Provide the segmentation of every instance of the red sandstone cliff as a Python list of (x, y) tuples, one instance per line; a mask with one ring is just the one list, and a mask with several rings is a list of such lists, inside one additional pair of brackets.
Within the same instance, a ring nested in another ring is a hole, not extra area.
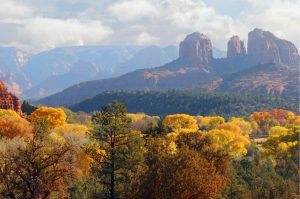
[(227, 47), (227, 57), (228, 59), (232, 59), (236, 57), (245, 56), (246, 56), (246, 50), (244, 46), (244, 42), (240, 40), (241, 39), (237, 36), (232, 36), (228, 42)]
[(213, 58), (212, 45), (211, 41), (208, 37), (203, 34), (201, 34), (196, 32), (189, 35), (180, 43), (179, 52), (179, 59), (185, 60), (186, 61), (193, 66), (207, 66), (209, 63)]
[(250, 59), (252, 65), (264, 64), (272, 62), (275, 63), (282, 63), (291, 66), (299, 66), (299, 58), (298, 51), (294, 44), (286, 40), (280, 39), (270, 32), (259, 29), (254, 29), (253, 31), (249, 32), (248, 37), (248, 48), (247, 52)]
[(15, 111), (19, 114), (21, 115), (22, 113), (21, 109), (21, 105), (19, 99), (14, 95), (9, 92), (3, 82), (0, 79), (0, 109), (10, 109)]

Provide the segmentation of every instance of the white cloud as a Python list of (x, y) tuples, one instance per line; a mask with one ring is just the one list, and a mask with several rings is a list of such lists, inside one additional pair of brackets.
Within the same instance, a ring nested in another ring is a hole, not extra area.
[(147, 32), (143, 32), (139, 35), (138, 36), (136, 42), (136, 43), (140, 45), (144, 45), (148, 44), (149, 45), (153, 44), (157, 44), (159, 40), (159, 38), (152, 36), (148, 33)]
[(231, 35), (236, 34), (246, 41), (249, 31), (256, 27), (271, 31), (280, 37), (291, 41), (300, 47), (300, 39), (298, 35), (300, 31), (300, 0), (229, 0), (225, 3), (218, 0), (102, 0), (98, 1), (92, 0), (67, 0), (63, 1), (57, 0), (0, 0), (0, 27), (4, 28), (0, 37), (0, 45), (14, 45), (25, 49), (29, 48), (34, 51), (65, 45), (90, 44), (100, 44), (104, 42), (108, 44), (151, 44), (155, 43), (168, 44), (178, 44), (178, 39), (192, 32), (198, 31), (207, 35), (212, 41), (214, 46), (221, 48), (225, 50), (227, 42)]
[(118, 2), (110, 6), (109, 7), (108, 9), (114, 17), (115, 17), (120, 21), (133, 21), (140, 20), (143, 18), (150, 18), (158, 15), (159, 14), (154, 5), (153, 5), (149, 2), (142, 0), (132, 0), (128, 1)]
[(22, 18), (30, 16), (33, 14), (33, 10), (29, 7), (19, 2), (20, 3), (15, 2), (12, 0), (0, 0), (0, 21), (2, 22), (6, 22), (15, 21)]
[(243, 14), (235, 26), (236, 30), (239, 31), (238, 28), (243, 29), (245, 35), (245, 32), (257, 27), (273, 32), (276, 36), (292, 41), (299, 49), (300, 45), (300, 39), (299, 35), (300, 31), (300, 17), (299, 13), (300, 9), (300, 0), (266, 0), (262, 1), (254, 0), (248, 0), (251, 4), (251, 10)]
[(80, 21), (76, 19), (62, 19), (42, 18), (38, 18), (30, 19), (25, 22), (23, 27), (18, 32), (19, 43), (22, 44), (25, 40), (27, 44), (27, 48), (33, 47), (36, 49), (29, 49), (32, 50), (38, 50), (38, 51), (56, 47), (58, 46), (73, 45), (95, 44), (99, 43), (112, 32), (109, 28), (104, 27), (100, 22), (96, 21)]
[(224, 37), (229, 37), (232, 33), (230, 28), (232, 20), (230, 17), (216, 13), (214, 8), (207, 6), (204, 2), (200, 1), (188, 0), (176, 0), (172, 1), (168, 1), (167, 6), (161, 7), (161, 12), (166, 14), (165, 20), (162, 16), (162, 23), (166, 24), (166, 28), (173, 30), (177, 34), (174, 36), (174, 40), (177, 35), (184, 34), (188, 34), (197, 31), (205, 34), (213, 40), (213, 44), (219, 47), (225, 48), (226, 40), (224, 43)]

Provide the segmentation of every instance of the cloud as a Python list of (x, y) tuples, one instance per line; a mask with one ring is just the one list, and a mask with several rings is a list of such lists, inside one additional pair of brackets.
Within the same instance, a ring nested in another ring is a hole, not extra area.
[(197, 31), (205, 34), (211, 39), (214, 46), (226, 50), (227, 40), (233, 35), (239, 35), (246, 43), (248, 32), (256, 27), (271, 31), (280, 37), (291, 41), (300, 47), (300, 39), (298, 35), (300, 31), (300, 0), (230, 0), (222, 2), (218, 0), (103, 0), (99, 1), (91, 0), (67, 0), (63, 1), (57, 0), (46, 1), (34, 0), (0, 0), (0, 27), (3, 31), (0, 37), (0, 45), (10, 45), (35, 51), (66, 45), (103, 44), (176, 44), (188, 34)]
[(104, 27), (100, 22), (96, 21), (80, 21), (76, 19), (69, 19), (61, 20), (63, 19), (40, 18), (35, 18), (26, 23), (22, 29), (23, 30), (19, 32), (19, 36), (22, 41), (27, 40), (30, 45), (36, 46), (40, 45), (40, 49), (47, 49), (56, 47), (58, 46), (73, 45), (95, 44), (99, 43), (112, 32), (109, 28)]
[(129, 0), (131, 1), (126, 1), (114, 3), (113, 5), (109, 6), (108, 10), (111, 12), (112, 16), (116, 17), (119, 21), (132, 21), (141, 20), (141, 18), (148, 18), (159, 15), (158, 11), (157, 10), (154, 5), (153, 5), (149, 2), (142, 0)]
[(146, 45), (146, 44), (150, 45), (157, 44), (159, 42), (159, 38), (152, 36), (148, 33), (147, 32), (143, 32), (139, 35), (138, 36), (136, 42), (137, 44), (142, 45)]
[(248, 0), (251, 4), (251, 9), (248, 11), (243, 13), (235, 26), (237, 30), (238, 28), (243, 29), (245, 33), (247, 29), (249, 30), (258, 27), (273, 32), (276, 36), (292, 41), (299, 49), (300, 45), (300, 40), (299, 36), (300, 30), (300, 17), (299, 13), (300, 7), (300, 0), (266, 0), (262, 1), (254, 0)]
[[(175, 37), (180, 34), (188, 34), (197, 31), (205, 34), (213, 40), (213, 43), (220, 47), (225, 47), (224, 37), (228, 37), (232, 34), (231, 30), (231, 26), (232, 20), (229, 16), (223, 15), (218, 14), (213, 7), (207, 6), (204, 2), (200, 1), (188, 0), (176, 0), (172, 1), (167, 1), (167, 3), (161, 5), (161, 12), (167, 16), (164, 19), (162, 16), (162, 21), (161, 26), (166, 23), (166, 29), (170, 30), (174, 30), (175, 35), (173, 36)], [(165, 35), (165, 38), (170, 36)]]
[(30, 16), (33, 14), (33, 10), (29, 7), (21, 3), (17, 3), (12, 0), (0, 0), (0, 20), (2, 23), (5, 22), (15, 21), (18, 19), (19, 19)]

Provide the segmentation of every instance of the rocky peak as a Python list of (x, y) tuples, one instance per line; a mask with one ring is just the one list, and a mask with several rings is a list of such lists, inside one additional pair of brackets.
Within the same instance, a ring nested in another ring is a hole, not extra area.
[(299, 56), (298, 51), (294, 44), (286, 40), (280, 39), (270, 32), (259, 29), (254, 29), (253, 31), (249, 32), (248, 37), (248, 54), (251, 64), (255, 65), (259, 64), (263, 64), (271, 62), (278, 63), (282, 63), (293, 66), (299, 66)]
[(228, 59), (232, 59), (236, 57), (245, 56), (246, 54), (246, 50), (244, 44), (244, 42), (240, 40), (241, 39), (237, 36), (232, 36), (228, 42), (227, 47), (227, 57)]
[(4, 83), (0, 80), (0, 109), (10, 109), (15, 111), (19, 114), (21, 115), (22, 114), (20, 101), (19, 100), (16, 96), (10, 93), (7, 89)]
[(0, 94), (3, 94), (8, 92), (4, 83), (0, 80)]
[(207, 66), (209, 63), (213, 58), (212, 45), (211, 41), (208, 37), (203, 34), (196, 32), (189, 35), (180, 43), (179, 52), (179, 59), (181, 59), (189, 63), (190, 65), (195, 66)]

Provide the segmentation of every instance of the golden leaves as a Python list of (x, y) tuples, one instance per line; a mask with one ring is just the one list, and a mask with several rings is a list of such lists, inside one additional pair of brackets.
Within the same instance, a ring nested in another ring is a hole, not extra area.
[(30, 118), (31, 121), (35, 121), (38, 120), (43, 119), (47, 120), (50, 127), (50, 128), (54, 128), (66, 124), (66, 121), (67, 117), (63, 109), (59, 108), (44, 107), (40, 107), (31, 114), (29, 118)]
[(198, 128), (197, 122), (195, 118), (189, 115), (185, 114), (176, 114), (172, 115), (167, 115), (163, 121), (163, 126), (170, 129), (174, 132), (195, 132), (199, 129)]

